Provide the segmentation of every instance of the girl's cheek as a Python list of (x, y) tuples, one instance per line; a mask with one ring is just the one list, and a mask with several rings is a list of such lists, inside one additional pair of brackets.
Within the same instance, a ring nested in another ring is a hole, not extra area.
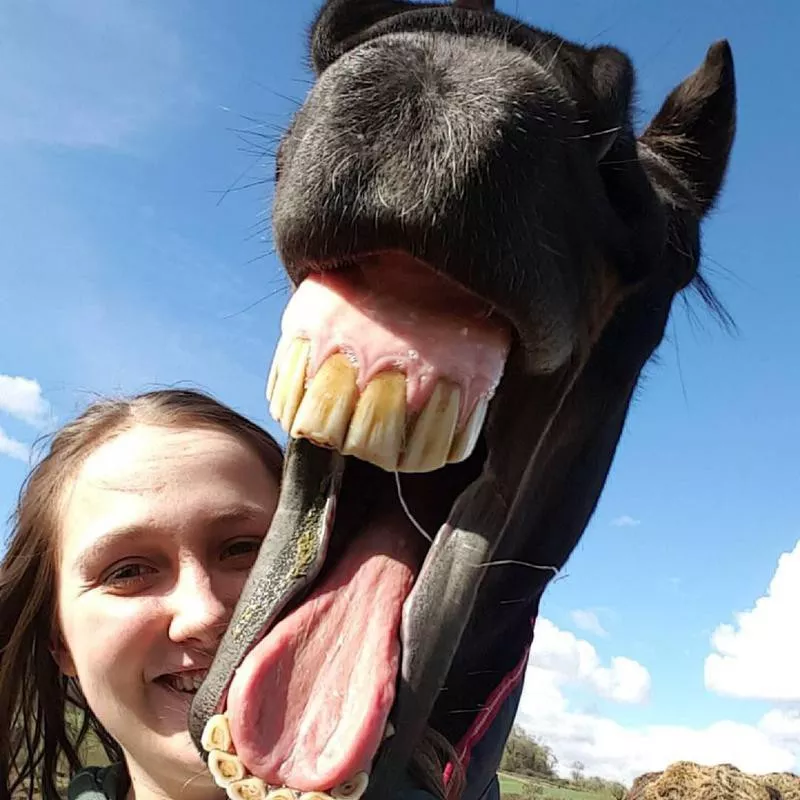
[(144, 600), (127, 598), (87, 597), (72, 603), (62, 617), (66, 643), (79, 669), (81, 665), (92, 673), (125, 665), (136, 666), (146, 661), (148, 650), (157, 631), (161, 614), (159, 604), (151, 599)]
[(218, 591), (221, 602), (225, 605), (229, 613), (231, 614), (242, 592), (248, 576), (248, 572), (244, 571), (226, 571), (220, 575), (217, 581)]

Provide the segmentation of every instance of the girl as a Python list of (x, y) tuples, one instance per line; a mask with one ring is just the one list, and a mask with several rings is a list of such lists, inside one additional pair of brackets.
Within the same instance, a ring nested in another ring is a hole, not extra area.
[[(45, 458), (35, 467), (23, 487), (8, 548), (0, 567), (0, 709), (10, 717), (0, 733), (0, 800), (30, 798), (92, 800), (220, 800), (226, 796), (215, 784), (189, 737), (186, 718), (194, 691), (208, 669), (275, 510), (282, 471), (282, 454), (275, 440), (257, 426), (203, 393), (171, 390), (143, 394), (129, 399), (96, 403), (56, 434)], [(443, 739), (430, 730), (415, 756), (411, 771), (425, 782), (440, 785), (443, 766), (455, 756)], [(99, 743), (110, 766), (84, 768), (89, 743)], [(404, 800), (434, 800), (410, 779), (399, 791)]]
[(56, 434), (45, 458), (35, 467), (23, 487), (7, 551), (0, 567), (0, 713), (10, 715), (0, 734), (0, 800), (37, 795), (52, 799), (65, 794), (61, 776), (79, 774), (91, 736), (98, 740), (112, 766), (110, 770), (81, 772), (70, 788), (70, 796), (80, 796), (94, 778), (101, 796), (201, 800), (221, 797), (187, 732), (187, 712), (195, 687), (205, 674), (276, 507), (282, 464), (280, 447), (266, 432), (208, 396), (192, 391), (157, 391), (128, 399), (96, 403)]

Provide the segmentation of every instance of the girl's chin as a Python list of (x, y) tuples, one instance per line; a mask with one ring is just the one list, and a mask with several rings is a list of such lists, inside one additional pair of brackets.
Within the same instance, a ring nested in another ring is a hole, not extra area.
[(188, 730), (188, 716), (190, 705), (194, 697), (194, 692), (180, 691), (158, 681), (154, 681), (149, 686), (150, 703), (151, 711), (156, 721), (156, 727), (159, 734), (172, 736), (183, 733), (192, 750), (194, 750)]

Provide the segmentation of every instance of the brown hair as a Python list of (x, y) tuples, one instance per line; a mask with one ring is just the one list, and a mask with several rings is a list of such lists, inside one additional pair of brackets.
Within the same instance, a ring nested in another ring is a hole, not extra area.
[(88, 455), (107, 440), (137, 424), (221, 428), (251, 446), (269, 471), (280, 480), (283, 458), (279, 445), (266, 431), (204, 393), (192, 390), (159, 390), (130, 397), (97, 401), (56, 433), (44, 458), (33, 468), (22, 487), (7, 551), (0, 565), (0, 708), (10, 715), (7, 722), (0, 725), (0, 800), (23, 796), (59, 797), (58, 770), (66, 768), (71, 774), (82, 767), (82, 747), (92, 735), (100, 741), (110, 761), (120, 761), (123, 754), (89, 708), (76, 681), (62, 675), (51, 653), (56, 609), (56, 557), (59, 508), (66, 484), (73, 478)]

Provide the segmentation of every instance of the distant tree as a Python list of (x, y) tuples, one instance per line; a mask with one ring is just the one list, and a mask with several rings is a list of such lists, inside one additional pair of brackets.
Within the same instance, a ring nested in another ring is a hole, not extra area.
[(501, 763), (502, 770), (524, 774), (538, 775), (550, 778), (555, 777), (555, 768), (558, 762), (550, 747), (539, 742), (519, 726), (515, 725), (507, 742)]
[(627, 788), (623, 783), (612, 781), (614, 782), (609, 782), (609, 787), (608, 785), (609, 792), (614, 800), (624, 800), (627, 793)]
[(573, 762), (571, 766), (571, 776), (573, 781), (578, 782), (582, 781), (584, 775), (585, 767), (584, 763), (578, 760)]

